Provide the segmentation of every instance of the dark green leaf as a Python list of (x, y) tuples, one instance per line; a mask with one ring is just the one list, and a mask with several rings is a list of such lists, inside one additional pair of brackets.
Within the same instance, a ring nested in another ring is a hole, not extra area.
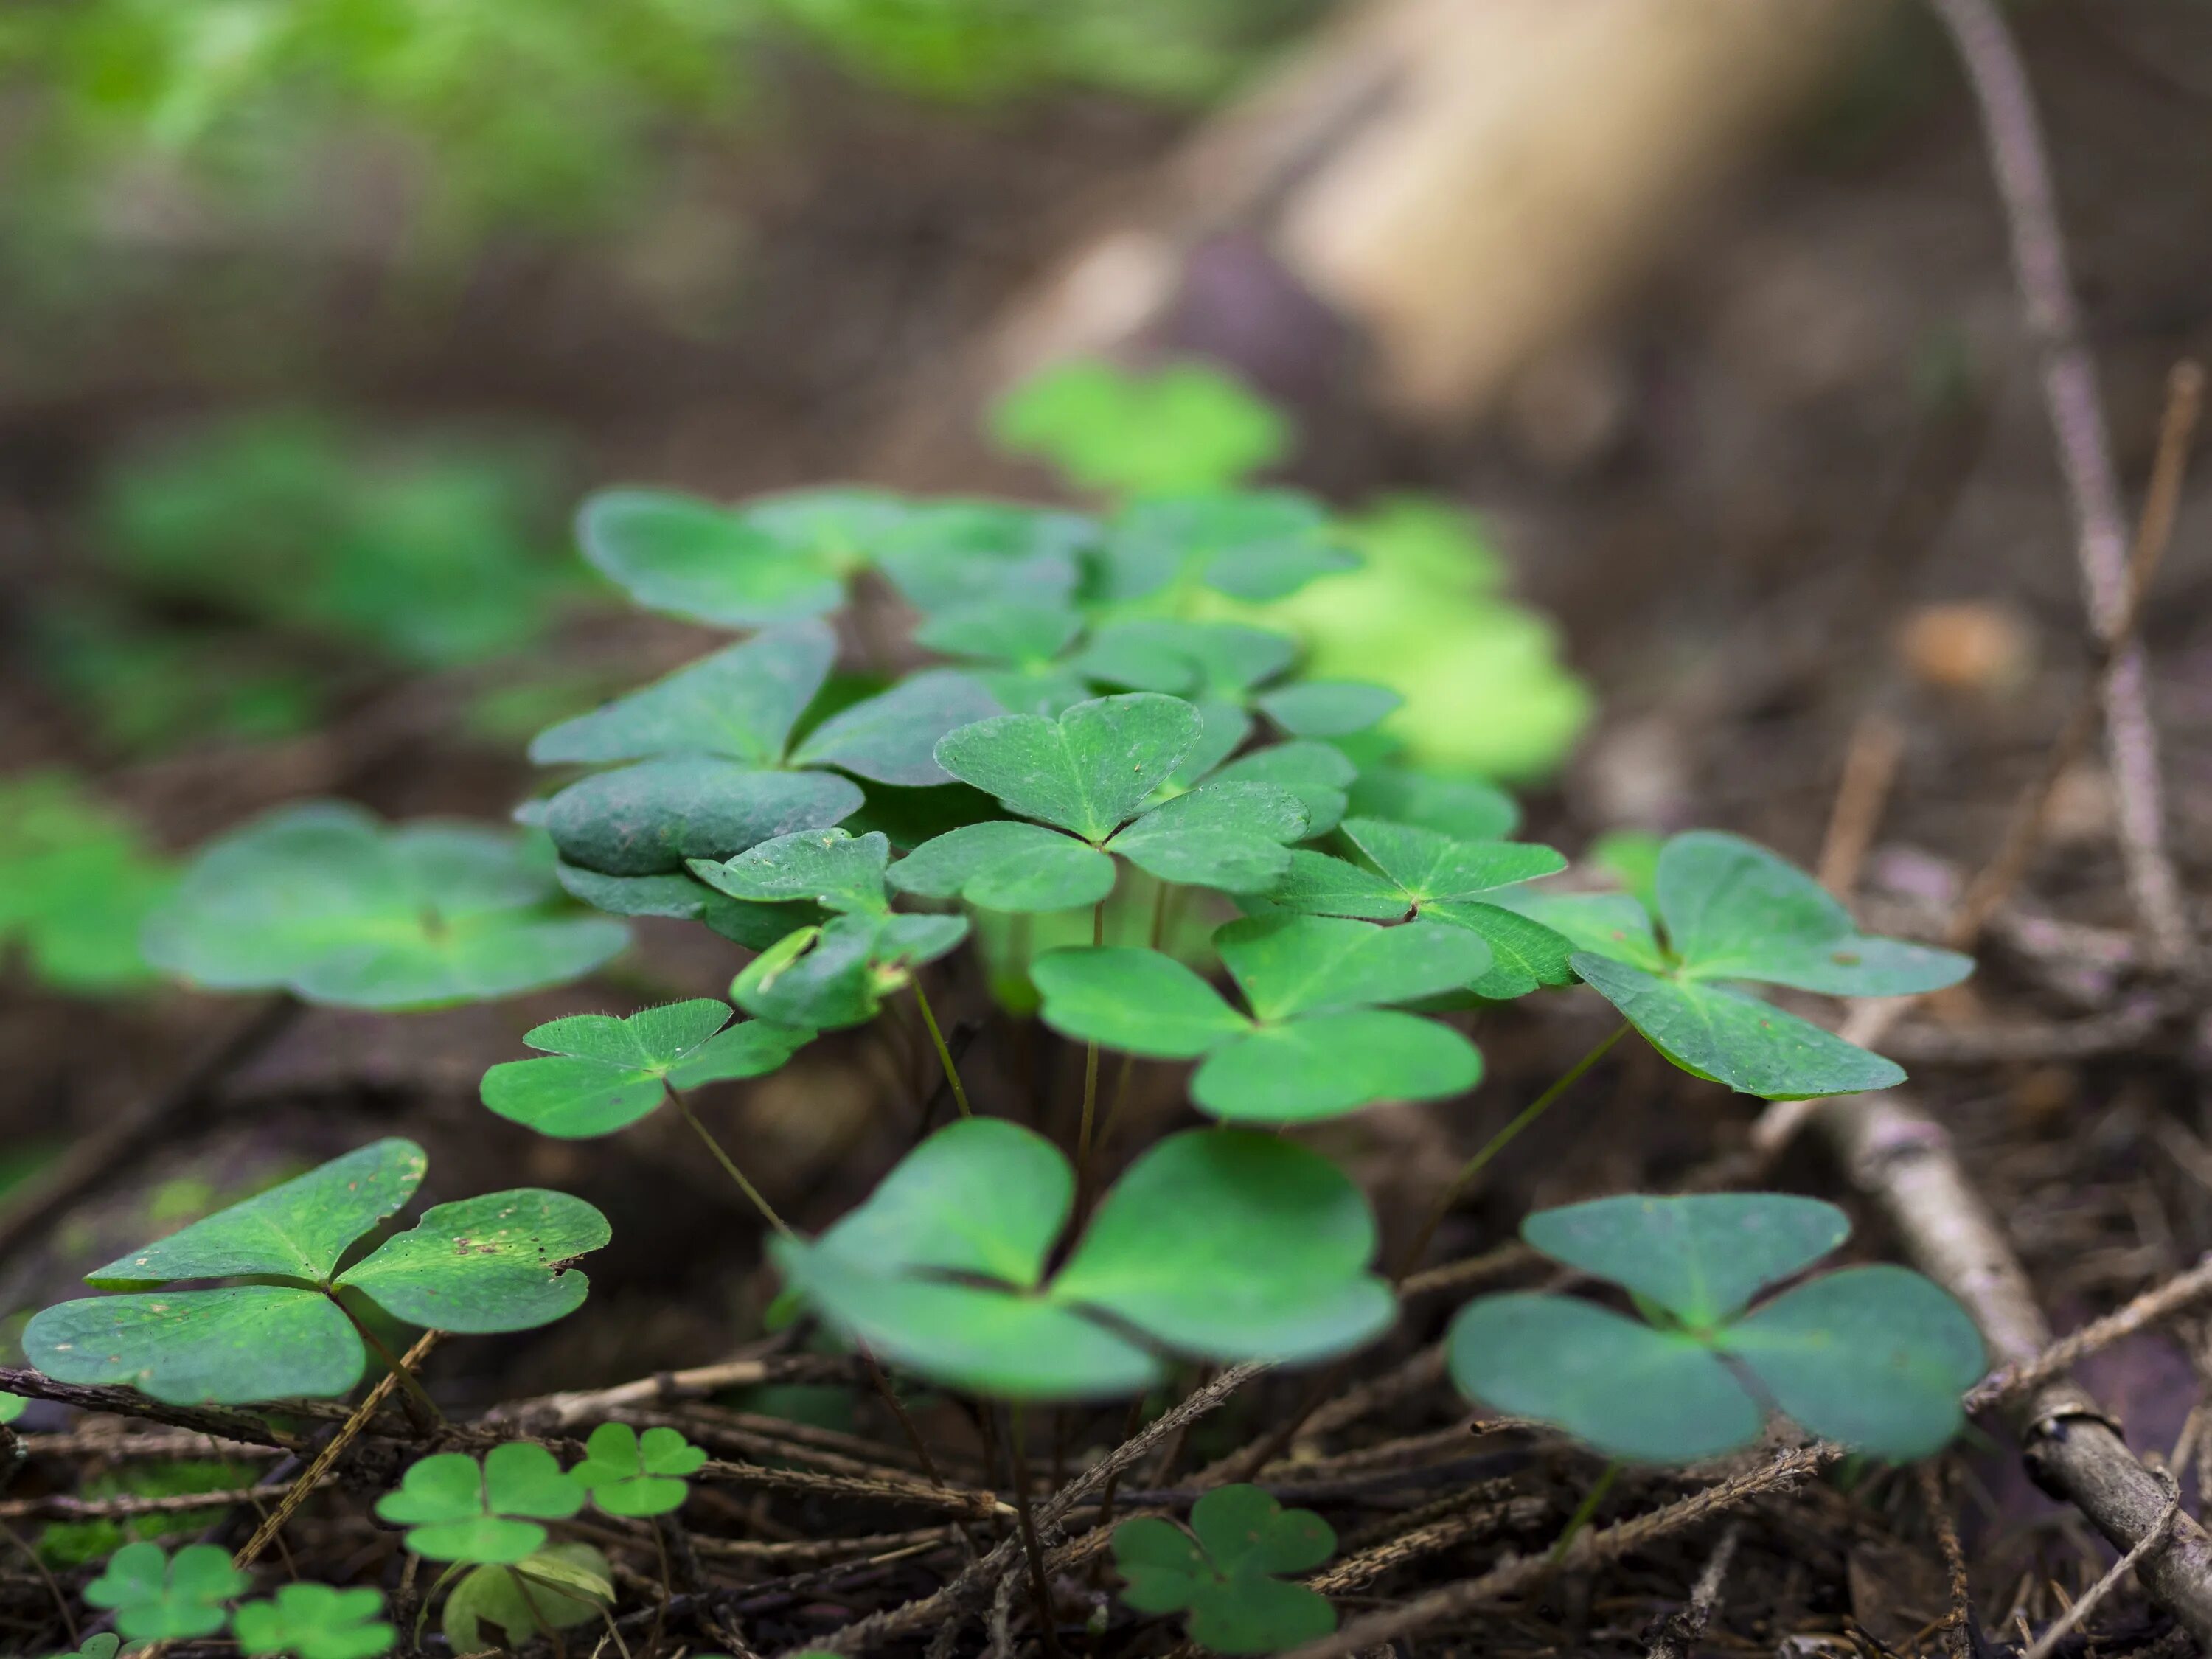
[(1081, 630), (1083, 620), (1076, 611), (1064, 606), (988, 600), (930, 616), (915, 632), (915, 641), (933, 651), (969, 660), (1014, 667), (1042, 668), (1056, 661)]
[(652, 1112), (664, 1101), (668, 1086), (688, 1090), (718, 1081), (763, 1075), (779, 1068), (811, 1035), (763, 1021), (746, 1021), (724, 1030), (731, 1011), (720, 1001), (702, 1000), (641, 1011), (625, 1019), (583, 1014), (550, 1022), (527, 1031), (523, 1041), (548, 1057), (495, 1065), (486, 1073), (480, 1090), (483, 1103), (494, 1112), (555, 1138), (580, 1138), (611, 1133)]
[(738, 513), (675, 492), (623, 488), (603, 491), (586, 501), (578, 519), (578, 538), (587, 559), (647, 609), (727, 627), (752, 627), (825, 615), (842, 602), (843, 586), (828, 560), (799, 551)]
[(562, 861), (556, 864), (555, 873), (562, 887), (578, 900), (614, 915), (658, 916), (700, 921), (720, 935), (755, 951), (763, 949), (797, 928), (822, 920), (818, 908), (810, 904), (758, 904), (734, 900), (715, 891), (686, 872), (629, 877), (607, 875)]
[(461, 1333), (494, 1333), (532, 1328), (562, 1317), (585, 1301), (589, 1279), (565, 1264), (607, 1243), (611, 1232), (604, 1216), (590, 1204), (564, 1194), (534, 1188), (521, 1188), (433, 1206), (410, 1231), (396, 1236), (337, 1279), (337, 1285), (362, 1291), (394, 1316), (416, 1325)]
[(1251, 1024), (1194, 971), (1158, 951), (1109, 948), (1060, 951), (1038, 957), (1031, 965), (1031, 976), (1044, 1001), (1041, 1017), (1064, 1035), (1128, 1052), (1169, 1059), (1197, 1058), (1248, 1032)]
[(1139, 811), (1146, 798), (1171, 773), (1200, 738), (1201, 722), (1197, 709), (1179, 699), (1155, 694), (1137, 693), (1079, 702), (1055, 720), (1024, 714), (983, 720), (949, 734), (936, 747), (936, 761), (950, 773), (995, 796), (1017, 814), (1063, 828), (1097, 845)]
[(655, 684), (539, 733), (530, 746), (530, 758), (538, 763), (617, 762), (688, 754), (719, 756), (761, 769), (781, 764), (792, 732), (828, 677), (836, 653), (835, 635), (824, 623), (810, 622), (769, 631), (688, 665)]
[(1572, 1267), (1619, 1283), (1697, 1328), (1709, 1328), (1739, 1313), (1761, 1288), (1786, 1279), (1831, 1253), (1850, 1235), (1850, 1222), (1841, 1210), (1820, 1200), (1778, 1194), (1714, 1194), (1660, 1198), (1624, 1194), (1532, 1213), (1522, 1224), (1522, 1237), (1534, 1248)]
[(1021, 913), (1070, 909), (1097, 903), (1111, 891), (1115, 879), (1113, 859), (1081, 842), (1037, 824), (1001, 821), (967, 826), (925, 843), (890, 870), (890, 884), (902, 890), (938, 899), (960, 898), (986, 909)]
[(26, 1356), (46, 1374), (63, 1382), (127, 1385), (155, 1400), (175, 1404), (241, 1403), (290, 1396), (329, 1397), (344, 1394), (359, 1381), (366, 1361), (361, 1342), (343, 1313), (320, 1291), (283, 1285), (246, 1285), (216, 1290), (116, 1296), (67, 1302), (40, 1311), (26, 1326), (21, 1340)]
[(1520, 813), (1516, 804), (1505, 793), (1474, 778), (1438, 776), (1392, 766), (1364, 767), (1350, 789), (1351, 810), (1363, 816), (1426, 828), (1462, 841), (1482, 842), (1504, 837), (1518, 826)]
[(734, 761), (688, 756), (653, 760), (582, 779), (554, 796), (545, 809), (545, 826), (567, 860), (613, 876), (678, 872), (690, 859), (725, 859), (775, 836), (833, 825), (860, 806), (863, 794), (851, 781), (831, 775), (751, 770)]
[(879, 832), (854, 837), (841, 829), (809, 830), (766, 841), (724, 862), (693, 860), (692, 872), (701, 881), (736, 899), (761, 902), (811, 902), (826, 911), (879, 914), (889, 908), (884, 889), (890, 853), (889, 839)]
[(1255, 917), (1229, 924), (1215, 934), (1216, 947), (1261, 1021), (1278, 1021), (1302, 1013), (1417, 1000), (1466, 984), (1488, 967), (1489, 953), (1482, 940), (1462, 929), (1418, 922), (1391, 928), (1333, 917)]
[(1317, 742), (1295, 741), (1259, 748), (1228, 762), (1212, 775), (1213, 781), (1261, 782), (1282, 787), (1297, 796), (1307, 812), (1306, 838), (1314, 839), (1337, 827), (1346, 810), (1346, 787), (1355, 776), (1352, 763), (1333, 745)]
[(1156, 807), (1114, 836), (1106, 847), (1162, 880), (1235, 892), (1264, 891), (1279, 878), (1290, 862), (1287, 844), (1304, 836), (1307, 813), (1296, 794), (1264, 782), (1229, 781), (1205, 783)]
[(1000, 703), (970, 675), (939, 669), (915, 675), (888, 691), (847, 708), (827, 720), (801, 743), (792, 758), (794, 765), (834, 767), (875, 781), (910, 787), (939, 786), (951, 781), (933, 757), (933, 746), (947, 733), (1003, 713)]
[(1275, 723), (1294, 736), (1314, 738), (1338, 737), (1362, 732), (1377, 724), (1402, 703), (1402, 696), (1388, 688), (1358, 682), (1313, 680), (1295, 683), (1260, 696), (1257, 706)]

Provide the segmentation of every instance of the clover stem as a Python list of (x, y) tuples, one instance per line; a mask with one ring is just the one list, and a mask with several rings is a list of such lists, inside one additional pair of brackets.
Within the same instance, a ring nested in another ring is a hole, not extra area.
[(1008, 1435), (1015, 1505), (1031, 1582), (1041, 1641), (1050, 1659), (1060, 1659), (1043, 1556), (1034, 1522), (1024, 1437), (1025, 1425), (1020, 1406), (1009, 1407)]
[(445, 1421), (440, 1410), (403, 1360), (393, 1354), (386, 1346), (338, 1295), (325, 1287), (325, 1294), (353, 1326), (358, 1334), (397, 1380), (409, 1415), (418, 1429), (432, 1430)]
[(1168, 902), (1171, 884), (1162, 879), (1157, 884), (1152, 911), (1148, 935), (1149, 947), (1156, 951), (1160, 950), (1165, 934)]
[(1603, 1058), (1631, 1028), (1625, 1020), (1614, 1028), (1497, 1133), (1468, 1161), (1431, 1209), (1393, 1279), (1403, 1280), (1420, 1263), (1442, 1223), (1471, 1182), (1504, 1148)]
[(781, 1218), (696, 1117), (684, 1093), (672, 1088), (669, 1091), (684, 1118), (727, 1174), (769, 1224), (784, 1238), (795, 1238), (795, 1232)]
[(973, 1116), (972, 1109), (957, 1068), (917, 975), (912, 985), (917, 1006), (935, 1048), (945, 1076), (952, 1091), (960, 1115), (964, 1118)]
[(1621, 1462), (1615, 1460), (1608, 1462), (1576, 1510), (1548, 1554), (1548, 1565), (1557, 1567), (1563, 1562), (1568, 1550), (1577, 1534), (1591, 1520), (1623, 1467)]

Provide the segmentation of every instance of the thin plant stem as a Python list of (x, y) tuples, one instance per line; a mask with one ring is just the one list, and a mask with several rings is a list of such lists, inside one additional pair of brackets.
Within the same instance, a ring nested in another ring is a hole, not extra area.
[(409, 1414), (416, 1420), (417, 1427), (434, 1428), (444, 1421), (442, 1413), (409, 1368), (338, 1296), (326, 1289), (326, 1294), (398, 1382), (409, 1407)]
[(712, 1134), (697, 1118), (684, 1094), (672, 1088), (671, 1093), (683, 1117), (726, 1173), (769, 1224), (784, 1238), (795, 1238), (795, 1233), (732, 1159)]
[(959, 1114), (964, 1118), (973, 1116), (972, 1109), (960, 1074), (918, 976), (912, 984), (916, 1003), (936, 1051), (945, 1076), (952, 1091)]
[(1435, 1204), (1393, 1279), (1401, 1280), (1417, 1267), (1429, 1248), (1442, 1222), (1473, 1180), (1508, 1145), (1534, 1121), (1605, 1056), (1631, 1028), (1625, 1020), (1613, 1030), (1498, 1133), (1468, 1161)]
[(1561, 1564), (1577, 1535), (1589, 1524), (1623, 1467), (1619, 1460), (1608, 1462), (1576, 1510), (1549, 1553), (1548, 1564), (1555, 1568)]
[[(1077, 1140), (1076, 1174), (1077, 1212), (1080, 1213), (1084, 1197), (1088, 1189), (1088, 1175), (1093, 1142), (1097, 1091), (1099, 1046), (1095, 1040), (1086, 1045), (1082, 1102)], [(1093, 948), (1103, 945), (1105, 900), (1102, 899), (1093, 907)]]
[(1027, 1558), (1041, 1641), (1050, 1659), (1059, 1659), (1060, 1654), (1043, 1555), (1035, 1525), (1024, 1438), (1025, 1424), (1019, 1406), (1009, 1409), (1008, 1439), (1015, 1502), (1024, 1553)]
[(1157, 884), (1151, 915), (1149, 931), (1149, 945), (1155, 951), (1161, 949), (1165, 933), (1167, 910), (1170, 884), (1163, 880)]

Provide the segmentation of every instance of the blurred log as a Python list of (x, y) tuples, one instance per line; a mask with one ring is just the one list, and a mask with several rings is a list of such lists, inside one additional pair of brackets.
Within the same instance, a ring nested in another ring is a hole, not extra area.
[(1365, 0), (1319, 33), (1272, 80), (1206, 125), (1147, 189), (1138, 205), (1095, 230), (1008, 319), (990, 345), (986, 377), (994, 388), (1062, 356), (1158, 343), (1172, 333), (1194, 257), (1224, 238), (1256, 236), (1291, 280), (1348, 321), (1368, 349), (1380, 400), (1414, 419), (1462, 421), (1493, 407), (1521, 372), (1578, 331), (1647, 269), (1716, 186), (1741, 167), (1885, 9), (1870, 0)]

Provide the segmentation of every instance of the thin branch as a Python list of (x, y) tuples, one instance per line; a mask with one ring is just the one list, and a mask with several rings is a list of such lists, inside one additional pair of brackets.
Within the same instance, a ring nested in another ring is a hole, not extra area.
[(1650, 1639), (1644, 1659), (1687, 1659), (1698, 1646), (1718, 1606), (1724, 1581), (1741, 1538), (1741, 1522), (1736, 1521), (1725, 1528), (1694, 1584), (1686, 1607), (1662, 1618)]

